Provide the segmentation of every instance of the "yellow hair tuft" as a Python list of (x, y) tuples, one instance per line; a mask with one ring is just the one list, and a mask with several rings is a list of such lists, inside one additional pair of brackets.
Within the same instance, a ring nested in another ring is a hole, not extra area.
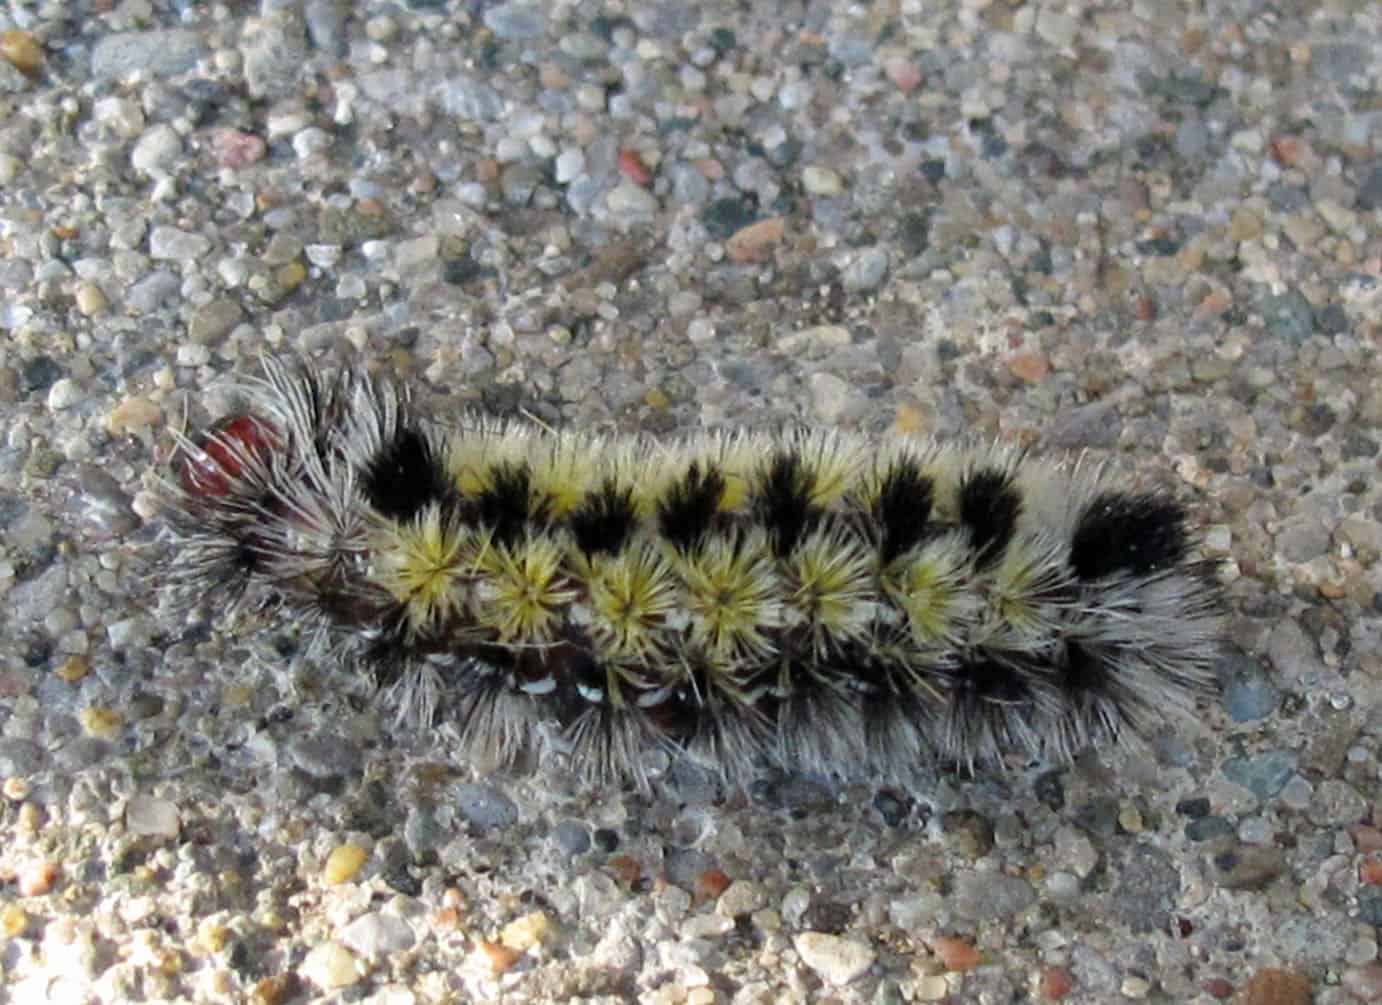
[(389, 522), (379, 531), (379, 541), (373, 552), (377, 557), (371, 576), (404, 607), (409, 631), (423, 634), (438, 629), (441, 624), (459, 612), (464, 603), (467, 578), (472, 572), (476, 534), (447, 517), (438, 504), (432, 504), (406, 523)]
[(498, 635), (501, 642), (544, 644), (554, 641), (552, 630), (562, 615), (562, 609), (576, 598), (576, 592), (563, 569), (563, 548), (548, 534), (530, 534), (516, 542), (490, 546), (480, 555), (478, 561), (483, 574), (475, 589), (481, 617)]

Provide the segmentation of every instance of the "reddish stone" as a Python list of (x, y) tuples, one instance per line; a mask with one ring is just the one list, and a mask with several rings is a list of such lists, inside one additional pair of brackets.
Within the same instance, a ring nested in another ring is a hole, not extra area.
[(620, 151), (618, 158), (618, 168), (625, 177), (636, 184), (646, 187), (652, 182), (653, 176), (637, 152), (627, 148)]
[(1073, 978), (1067, 970), (1061, 967), (1049, 966), (1043, 969), (1039, 981), (1039, 990), (1043, 1000), (1052, 1002), (1063, 1000), (1074, 988)]
[(265, 158), (267, 146), (264, 140), (257, 135), (230, 128), (222, 128), (214, 131), (211, 136), (211, 149), (218, 165), (233, 170), (239, 170), (250, 166)]
[(939, 937), (934, 940), (932, 947), (935, 954), (947, 971), (959, 973), (965, 973), (978, 967), (981, 961), (979, 952), (971, 943), (959, 938), (947, 937)]

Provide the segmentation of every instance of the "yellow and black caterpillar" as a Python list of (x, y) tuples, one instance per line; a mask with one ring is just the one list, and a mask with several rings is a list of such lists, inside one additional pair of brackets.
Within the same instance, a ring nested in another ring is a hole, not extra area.
[(170, 492), (168, 516), (180, 542), (177, 579), (190, 593), (228, 595), (315, 629), (336, 655), (372, 673), (424, 727), (446, 716), (486, 766), (555, 751), (592, 776), (645, 781), (646, 752), (657, 744), (704, 762), (738, 783), (771, 766), (861, 778), (907, 780), (941, 760), (972, 768), (1011, 755), (1064, 760), (1090, 743), (1144, 733), (1210, 683), (1221, 625), (1213, 572), (1197, 559), (1183, 508), (1165, 495), (1118, 488), (1096, 465), (1041, 460), (1004, 445), (945, 445), (904, 436), (878, 441), (836, 432), (705, 433), (670, 442), (570, 434), (472, 416), (446, 428), (418, 413), (405, 391), (353, 372), (324, 376), (302, 364), (273, 362), (244, 389), (245, 407), (181, 446), (180, 475)]

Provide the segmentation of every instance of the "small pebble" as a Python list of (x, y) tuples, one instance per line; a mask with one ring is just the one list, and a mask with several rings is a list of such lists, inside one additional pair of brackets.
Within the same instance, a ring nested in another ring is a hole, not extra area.
[(807, 931), (796, 935), (794, 945), (804, 964), (814, 971), (830, 984), (845, 985), (863, 975), (872, 965), (877, 955), (871, 947), (847, 938), (821, 932)]
[(785, 220), (780, 217), (772, 217), (752, 224), (737, 231), (725, 241), (725, 252), (731, 260), (739, 262), (764, 262), (771, 258), (774, 246), (780, 243), (785, 233)]
[(395, 915), (382, 912), (369, 912), (355, 919), (341, 931), (341, 940), (348, 948), (364, 957), (370, 958), (407, 950), (415, 944), (416, 937), (411, 926), (403, 919)]
[(32, 34), (19, 30), (7, 30), (0, 34), (0, 56), (25, 75), (32, 78), (38, 76), (42, 68), (44, 53), (42, 45)]
[(947, 937), (937, 937), (932, 944), (933, 951), (947, 971), (965, 973), (978, 967), (981, 961), (980, 954), (973, 944), (962, 939)]
[(1038, 979), (1038, 990), (1043, 1000), (1052, 1002), (1064, 1000), (1074, 987), (1074, 981), (1069, 971), (1062, 967), (1054, 966), (1048, 966), (1043, 968)]
[(1230, 780), (1252, 791), (1259, 799), (1266, 800), (1276, 796), (1295, 772), (1300, 758), (1296, 752), (1288, 750), (1271, 750), (1248, 757), (1232, 759), (1223, 763), (1223, 773)]
[(502, 830), (513, 826), (518, 820), (518, 807), (505, 793), (489, 785), (467, 783), (455, 787), (455, 803), (462, 817), (474, 827), (480, 830)]
[(62, 378), (53, 384), (48, 393), (46, 401), (49, 408), (55, 411), (61, 411), (71, 407), (79, 402), (82, 396), (81, 386), (75, 381), (69, 378)]
[(879, 247), (870, 247), (859, 253), (843, 270), (842, 281), (845, 291), (859, 293), (875, 289), (880, 285), (887, 274), (890, 260), (886, 249)]
[(84, 732), (91, 738), (110, 740), (118, 737), (123, 727), (123, 717), (119, 711), (105, 707), (93, 706), (82, 710), (78, 717)]
[(728, 917), (736, 918), (751, 914), (767, 906), (768, 900), (766, 893), (759, 884), (750, 881), (736, 880), (721, 894), (716, 905), (716, 912)]
[(1286, 861), (1283, 853), (1279, 848), (1245, 845), (1238, 845), (1213, 857), (1215, 878), (1219, 886), (1232, 890), (1262, 890), (1286, 870)]
[(211, 137), (211, 147), (213, 155), (220, 166), (232, 170), (242, 170), (262, 160), (267, 155), (267, 145), (264, 139), (257, 135), (230, 128), (222, 128), (214, 131)]
[(75, 304), (79, 312), (86, 317), (92, 317), (103, 314), (107, 311), (109, 305), (107, 296), (97, 284), (89, 282), (85, 282), (78, 285), (74, 297)]
[(17, 890), (20, 896), (27, 897), (43, 896), (51, 891), (59, 875), (59, 868), (54, 862), (44, 859), (26, 862), (17, 872), (16, 879)]
[(361, 979), (362, 973), (356, 956), (349, 948), (337, 941), (333, 940), (318, 944), (309, 952), (299, 968), (301, 976), (323, 990), (333, 990), (353, 985)]
[(552, 926), (550, 918), (545, 912), (536, 911), (525, 915), (504, 926), (500, 934), (500, 942), (504, 945), (522, 952), (547, 940), (552, 935)]
[(653, 176), (637, 151), (625, 148), (619, 152), (618, 159), (618, 167), (621, 174), (630, 181), (637, 185), (646, 187), (652, 182)]
[(323, 881), (329, 885), (337, 885), (351, 881), (360, 871), (370, 856), (365, 849), (353, 844), (343, 844), (334, 848), (328, 856), (323, 872)]
[(809, 165), (802, 170), (802, 181), (803, 187), (808, 194), (815, 196), (829, 196), (838, 195), (843, 189), (843, 183), (841, 177), (831, 169), (816, 165)]
[(125, 818), (126, 825), (130, 832), (134, 834), (174, 839), (178, 836), (181, 828), (180, 814), (177, 805), (167, 800), (151, 796), (137, 795), (130, 798), (126, 805)]

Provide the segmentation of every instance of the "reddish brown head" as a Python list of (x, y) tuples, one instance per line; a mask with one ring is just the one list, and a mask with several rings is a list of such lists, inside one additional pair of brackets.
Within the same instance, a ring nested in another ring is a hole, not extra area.
[(180, 474), (182, 488), (189, 496), (205, 499), (218, 499), (229, 494), (235, 481), (241, 477), (247, 464), (256, 459), (262, 459), (281, 447), (282, 440), (278, 430), (265, 420), (251, 413), (226, 416), (214, 424), (200, 437), (194, 449), (184, 455)]

